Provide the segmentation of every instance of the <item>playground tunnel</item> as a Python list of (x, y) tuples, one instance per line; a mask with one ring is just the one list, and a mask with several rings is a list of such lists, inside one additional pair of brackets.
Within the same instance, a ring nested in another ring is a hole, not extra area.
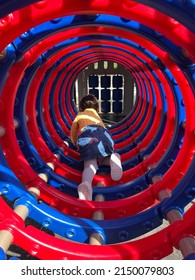
[[(0, 259), (68, 259), (97, 259), (101, 260), (114, 259), (162, 259), (172, 254), (175, 249), (180, 251), (183, 259), (195, 259), (195, 207), (194, 203), (195, 191), (195, 121), (195, 22), (194, 18), (195, 6), (194, 1), (162, 0), (157, 1), (147, 0), (134, 1), (128, 0), (117, 1), (113, 0), (57, 0), (26, 0), (20, 1), (9, 0), (0, 2)], [(81, 180), (82, 166), (78, 152), (72, 144), (69, 137), (71, 124), (78, 111), (78, 102), (82, 95), (89, 92), (96, 95), (101, 105), (101, 113), (114, 140), (116, 152), (120, 153), (124, 172), (120, 182), (114, 182), (105, 168), (101, 166), (93, 181), (93, 201), (78, 200), (77, 187)], [(162, 228), (165, 221), (168, 223)]]

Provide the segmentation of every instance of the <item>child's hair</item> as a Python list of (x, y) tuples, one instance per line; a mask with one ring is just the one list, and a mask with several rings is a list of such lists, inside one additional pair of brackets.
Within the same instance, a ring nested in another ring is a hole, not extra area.
[(97, 98), (92, 94), (88, 94), (84, 96), (83, 96), (81, 100), (80, 99), (79, 108), (82, 112), (83, 111), (88, 108), (92, 108), (96, 110), (97, 112), (99, 107)]

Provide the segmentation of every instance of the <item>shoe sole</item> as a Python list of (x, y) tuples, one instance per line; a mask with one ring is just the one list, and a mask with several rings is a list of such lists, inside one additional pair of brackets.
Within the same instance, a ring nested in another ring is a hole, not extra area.
[(91, 201), (92, 199), (92, 194), (90, 188), (90, 187), (85, 184), (83, 184), (81, 183), (78, 187), (78, 191), (79, 199), (82, 200), (87, 200)]
[(121, 164), (120, 155), (116, 153), (115, 153), (111, 155), (110, 160), (111, 176), (112, 180), (117, 181), (121, 179), (122, 177), (122, 173), (123, 173)]

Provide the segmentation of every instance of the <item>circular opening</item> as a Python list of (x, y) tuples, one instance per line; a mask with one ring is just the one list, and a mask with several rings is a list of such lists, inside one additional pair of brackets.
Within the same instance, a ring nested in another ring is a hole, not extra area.
[(74, 101), (78, 110), (79, 105), (79, 101), (83, 95), (90, 93), (95, 95), (99, 101), (99, 112), (102, 118), (106, 125), (110, 126), (120, 121), (128, 115), (132, 110), (135, 104), (137, 96), (137, 89), (135, 81), (132, 75), (127, 68), (122, 65), (115, 62), (109, 61), (99, 61), (89, 65), (80, 72), (75, 82), (74, 93)]

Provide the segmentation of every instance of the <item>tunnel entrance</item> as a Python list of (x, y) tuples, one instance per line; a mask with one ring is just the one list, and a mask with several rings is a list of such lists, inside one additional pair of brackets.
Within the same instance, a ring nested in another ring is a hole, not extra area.
[(111, 125), (120, 121), (128, 115), (131, 111), (135, 103), (137, 95), (136, 84), (134, 79), (131, 73), (123, 66), (117, 63), (110, 61), (101, 61), (91, 64), (80, 72), (75, 83), (75, 92), (74, 96), (75, 100), (75, 103), (78, 109), (79, 100), (87, 93), (94, 94), (100, 102), (100, 114), (102, 118), (107, 125)]

